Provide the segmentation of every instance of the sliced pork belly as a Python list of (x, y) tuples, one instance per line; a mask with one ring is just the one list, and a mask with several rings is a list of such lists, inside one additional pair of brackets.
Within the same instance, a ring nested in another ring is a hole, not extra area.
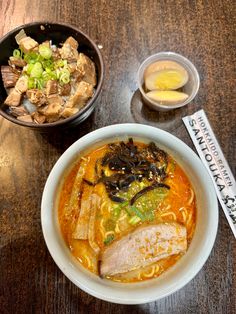
[(106, 248), (101, 257), (100, 270), (100, 276), (110, 276), (123, 273), (149, 265), (159, 260), (178, 253), (185, 252), (187, 248), (187, 241), (186, 228), (178, 223), (161, 223), (159, 224), (146, 226), (138, 228), (133, 232), (117, 241), (113, 242), (110, 246)]

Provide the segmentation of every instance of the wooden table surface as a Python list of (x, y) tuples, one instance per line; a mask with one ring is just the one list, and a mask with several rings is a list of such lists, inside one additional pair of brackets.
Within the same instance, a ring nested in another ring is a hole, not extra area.
[[(105, 78), (102, 92), (96, 102), (96, 108), (93, 114), (77, 128), (57, 134), (43, 135), (13, 124), (1, 118), (0, 123), (0, 290), (0, 313), (182, 313), (236, 313), (236, 249), (235, 240), (220, 206), (219, 227), (215, 244), (209, 258), (203, 268), (194, 279), (181, 290), (166, 298), (152, 303), (137, 306), (117, 305), (98, 300), (82, 291), (70, 282), (56, 266), (47, 249), (42, 234), (40, 219), (40, 205), (43, 188), (48, 175), (52, 167), (61, 154), (75, 141), (92, 130), (108, 125), (123, 122), (134, 122), (147, 124), (169, 131), (193, 148), (192, 143), (181, 119), (185, 115), (193, 113), (201, 108), (205, 110), (227, 160), (234, 174), (236, 165), (235, 102), (235, 63), (236, 59), (235, 48), (236, 10), (232, 0), (212, 1), (197, 0), (147, 1), (88, 1), (2, 0), (0, 14), (1, 19), (0, 36), (19, 25), (33, 21), (44, 20), (71, 23), (92, 37), (96, 43), (102, 45), (102, 53), (105, 65)], [(137, 88), (136, 74), (140, 63), (148, 56), (159, 51), (175, 51), (189, 58), (196, 66), (200, 74), (201, 83), (198, 95), (189, 106), (166, 114), (154, 112), (142, 105)]]

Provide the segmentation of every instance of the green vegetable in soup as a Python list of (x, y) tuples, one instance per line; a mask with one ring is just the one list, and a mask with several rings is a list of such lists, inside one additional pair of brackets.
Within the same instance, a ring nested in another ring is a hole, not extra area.
[(108, 245), (114, 240), (115, 236), (113, 234), (109, 234), (111, 235), (108, 235), (106, 239), (104, 240), (104, 244), (107, 245)]
[(134, 225), (140, 222), (141, 221), (141, 217), (140, 219), (139, 217), (135, 215), (136, 216), (131, 217), (128, 222), (130, 223), (128, 224)]

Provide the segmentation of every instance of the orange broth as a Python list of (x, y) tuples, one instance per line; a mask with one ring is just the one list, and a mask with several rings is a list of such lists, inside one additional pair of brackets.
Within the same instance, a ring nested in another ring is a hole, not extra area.
[[(108, 150), (108, 146), (104, 145), (79, 159), (65, 178), (60, 194), (58, 212), (59, 222), (63, 237), (71, 252), (75, 257), (85, 268), (98, 275), (98, 260), (96, 255), (90, 246), (88, 240), (81, 240), (73, 239), (72, 235), (79, 215), (79, 202), (68, 212), (68, 206), (76, 175), (81, 165), (82, 159), (87, 160), (87, 164), (84, 178), (94, 182), (95, 174), (95, 166), (96, 160), (103, 157)], [(154, 219), (151, 223), (171, 222), (175, 221), (185, 226), (187, 230), (187, 241), (189, 246), (194, 233), (196, 221), (196, 202), (193, 189), (186, 175), (179, 165), (168, 155), (167, 177), (164, 182), (171, 187), (167, 195), (159, 202), (157, 207), (154, 211)], [(110, 231), (105, 230), (106, 223), (111, 220), (111, 213), (113, 209), (117, 207), (117, 204), (109, 199), (105, 187), (103, 183), (98, 183), (94, 188), (94, 192), (101, 197), (101, 206), (96, 214), (95, 221), (95, 240), (102, 252), (106, 246), (103, 242), (109, 233), (114, 235), (115, 240), (119, 239), (139, 226), (143, 224), (149, 224), (146, 222), (139, 222), (134, 226), (127, 223), (127, 219), (125, 211), (121, 210), (120, 221), (116, 222), (115, 230)], [(115, 281), (124, 282), (135, 282), (150, 279), (158, 276), (178, 261), (182, 254), (177, 254), (158, 261), (146, 267), (126, 273), (107, 278)], [(86, 183), (82, 183), (83, 194), (90, 188)], [(146, 144), (135, 141), (135, 145), (139, 148), (143, 148)], [(82, 192), (78, 190), (78, 199)]]

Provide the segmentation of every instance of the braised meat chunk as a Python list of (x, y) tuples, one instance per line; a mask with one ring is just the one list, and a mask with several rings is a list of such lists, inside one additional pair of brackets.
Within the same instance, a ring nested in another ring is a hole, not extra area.
[(95, 65), (91, 59), (84, 54), (82, 53), (80, 53), (77, 60), (77, 67), (80, 74), (81, 79), (86, 82), (92, 85), (93, 86), (95, 86), (97, 82), (96, 81), (96, 74)]
[(46, 108), (46, 110), (44, 110), (44, 114), (46, 118), (47, 122), (54, 122), (58, 120), (59, 120), (61, 108), (60, 104), (57, 102), (56, 102), (49, 104)]
[(20, 48), (26, 53), (30, 52), (31, 51), (38, 46), (38, 44), (35, 40), (28, 36), (23, 38), (22, 38), (19, 43)]
[(3, 82), (5, 89), (12, 87), (14, 87), (16, 83), (20, 76), (20, 72), (19, 72), (11, 67), (12, 66), (1, 66), (1, 71)]
[(84, 107), (84, 106), (88, 100), (92, 97), (93, 93), (93, 86), (90, 84), (84, 81), (82, 81), (78, 83), (77, 88), (74, 94), (74, 95), (71, 96), (66, 104), (66, 108), (70, 108), (75, 107), (80, 108)]
[(47, 80), (46, 87), (46, 95), (48, 96), (54, 94), (56, 94), (58, 91), (58, 85), (56, 81), (57, 80), (49, 80), (48, 82)]
[(24, 122), (29, 122), (29, 123), (33, 122), (31, 115), (25, 115), (21, 116), (18, 116), (17, 119)]
[(14, 67), (18, 67), (22, 68), (28, 64), (23, 60), (24, 59), (13, 57), (11, 57), (10, 56), (9, 61), (10, 66)]
[(29, 89), (31, 90), (27, 90), (26, 95), (31, 103), (36, 105), (39, 106), (43, 106), (41, 105), (46, 104), (46, 97), (42, 90), (36, 89)]
[(67, 38), (65, 42), (65, 44), (69, 44), (72, 48), (77, 50), (79, 45), (77, 41), (71, 36)]
[(69, 37), (64, 43), (61, 49), (59, 49), (61, 57), (64, 59), (66, 59), (71, 62), (75, 60), (77, 60), (78, 56), (78, 50), (77, 52), (78, 45), (77, 41), (72, 37)]
[(14, 88), (15, 89), (12, 89), (10, 93), (5, 100), (4, 103), (9, 106), (19, 106), (21, 101), (22, 94)]
[(64, 109), (61, 114), (62, 117), (67, 118), (73, 115), (79, 111), (79, 109), (77, 108), (64, 108)]
[(15, 87), (15, 89), (21, 93), (21, 94), (26, 92), (28, 88), (28, 80), (26, 76), (21, 76), (17, 81)]

